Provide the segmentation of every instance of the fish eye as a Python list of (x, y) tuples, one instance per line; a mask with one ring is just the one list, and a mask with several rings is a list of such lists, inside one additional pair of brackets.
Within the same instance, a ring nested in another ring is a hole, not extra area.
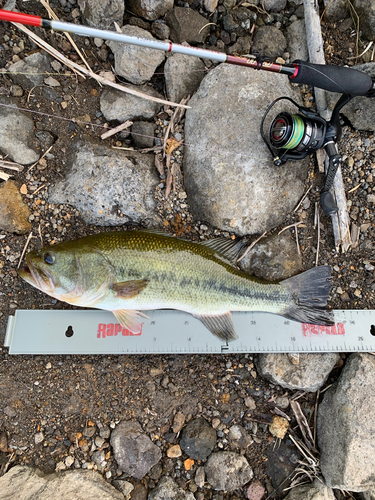
[(47, 252), (44, 255), (44, 259), (45, 263), (50, 265), (54, 263), (55, 259), (55, 255), (53, 253)]

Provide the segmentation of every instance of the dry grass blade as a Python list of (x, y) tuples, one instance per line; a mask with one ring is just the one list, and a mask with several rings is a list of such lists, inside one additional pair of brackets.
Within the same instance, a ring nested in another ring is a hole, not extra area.
[(318, 406), (320, 393), (320, 389), (318, 389), (316, 396), (315, 406), (314, 411), (314, 421), (313, 436), (313, 440), (314, 448), (316, 445), (317, 427), (317, 422)]
[(128, 120), (118, 126), (106, 132), (101, 135), (101, 139), (103, 140), (131, 126), (133, 123), (134, 122)]
[(27, 173), (37, 165), (50, 151), (54, 146), (54, 144), (52, 144), (43, 154), (35, 163), (30, 166), (26, 173)]
[(21, 263), (27, 248), (30, 241), (33, 237), (33, 233), (31, 232), (28, 237), (22, 252), (18, 263), (17, 270), (20, 267)]
[(0, 167), (16, 171), (21, 172), (24, 168), (24, 166), (18, 164), (10, 161), (4, 160), (0, 160)]
[(289, 437), (311, 467), (316, 468), (320, 467), (319, 466), (319, 462), (318, 458), (314, 456), (307, 446), (306, 446), (304, 442), (299, 439), (291, 429), (289, 429), (288, 435)]
[(351, 1), (349, 0), (347, 0), (348, 4), (349, 4), (352, 16), (352, 19), (355, 15), (357, 22), (356, 24), (354, 20), (353, 18), (353, 20), (355, 25), (356, 31), (356, 56), (358, 56), (359, 40), (360, 24), (359, 17)]
[(15, 452), (12, 452), (8, 460), (3, 462), (0, 469), (0, 477), (4, 475), (7, 471), (10, 465), (15, 459)]
[(296, 212), (299, 208), (308, 194), (312, 188), (312, 185), (310, 185), (310, 186), (299, 202), (298, 204), (293, 211), (294, 212)]
[[(177, 108), (174, 112), (171, 118), (166, 131), (163, 144), (164, 158), (166, 153), (166, 148), (167, 142), (169, 138), (169, 135), (173, 133), (174, 129), (174, 126), (178, 124), (182, 117), (184, 113), (184, 109), (183, 107), (181, 108)], [(190, 94), (185, 98), (181, 99), (180, 104), (180, 106), (184, 106), (186, 108), (186, 104), (190, 98)]]
[(295, 416), (301, 431), (306, 444), (310, 450), (314, 448), (314, 439), (312, 435), (311, 431), (305, 416), (303, 413), (299, 404), (297, 401), (290, 401), (290, 405)]
[(160, 175), (163, 176), (165, 173), (164, 167), (163, 158), (161, 154), (157, 154), (156, 156), (155, 154), (155, 166)]
[(58, 60), (75, 71), (79, 72), (81, 76), (85, 75), (91, 77), (99, 82), (135, 96), (163, 104), (179, 107), (187, 109), (190, 107), (188, 106), (156, 98), (148, 95), (128, 88), (108, 80), (87, 70), (87, 69), (73, 62), (68, 59), (42, 39), (21, 24), (17, 23), (11, 23), (19, 29), (27, 34), (31, 38), (33, 39), (36, 44), (45, 50)]
[[(165, 199), (168, 199), (170, 193), (172, 188), (173, 183), (174, 171), (174, 163), (170, 169), (169, 167), (167, 171), (166, 188), (165, 195)], [(168, 161), (168, 157), (167, 155), (167, 159)]]
[(244, 253), (241, 257), (237, 259), (237, 263), (241, 261), (255, 245), (257, 243), (267, 234), (267, 231), (265, 231), (261, 236), (251, 243), (247, 249), (246, 249)]
[(4, 180), (5, 181), (9, 180), (10, 176), (11, 178), (12, 176), (4, 172), (0, 171), (0, 179)]
[(357, 56), (348, 57), (349, 61), (351, 59), (356, 59), (361, 57), (369, 50), (370, 50), (374, 42), (370, 41), (369, 43), (363, 52)]
[(291, 421), (291, 419), (288, 415), (278, 408), (276, 407), (274, 407), (273, 411), (278, 415), (284, 418), (289, 421)]
[[(92, 72), (92, 70), (81, 52), (77, 46), (69, 33), (65, 32), (64, 33), (65, 35), (68, 39), (71, 44), (74, 48), (84, 64), (89, 71)], [(39, 0), (48, 12), (51, 18), (58, 21), (59, 19), (57, 15), (55, 13), (50, 6), (48, 1), (44, 0)]]
[(320, 245), (320, 220), (318, 203), (316, 202), (315, 204), (315, 208), (316, 212), (315, 212), (317, 231), (317, 236), (318, 234), (317, 240), (317, 244), (316, 255), (315, 266), (318, 266), (319, 255)]
[(278, 235), (279, 235), (286, 230), (290, 228), (295, 227), (302, 225), (302, 227), (306, 227), (305, 226), (301, 220), (300, 222), (294, 223), (285, 227), (281, 230), (279, 231)]
[(352, 248), (356, 248), (357, 247), (359, 243), (360, 231), (360, 227), (353, 223), (351, 226), (351, 234)]

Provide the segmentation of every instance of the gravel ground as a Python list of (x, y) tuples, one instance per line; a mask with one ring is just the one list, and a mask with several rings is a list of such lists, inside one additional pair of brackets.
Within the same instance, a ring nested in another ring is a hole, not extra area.
[[(91, 458), (94, 451), (105, 450), (107, 464), (102, 472), (109, 481), (118, 476), (109, 445), (109, 432), (122, 419), (137, 419), (156, 444), (163, 450), (162, 468), (187, 489), (193, 473), (184, 466), (185, 455), (177, 461), (168, 458), (164, 452), (178, 438), (171, 428), (175, 411), (180, 411), (187, 419), (201, 414), (210, 421), (219, 416), (224, 425), (217, 449), (226, 449), (228, 445), (225, 436), (230, 425), (241, 423), (252, 435), (254, 444), (245, 452), (257, 478), (272, 490), (267, 477), (267, 450), (275, 446), (273, 439), (262, 425), (254, 427), (254, 412), (248, 412), (244, 402), (248, 396), (254, 397), (256, 414), (269, 414), (279, 397), (291, 398), (291, 393), (257, 378), (252, 355), (132, 356), (35, 356), (9, 357), (6, 348), (1, 348), (0, 385), (4, 412), (0, 414), (0, 427), (14, 452), (13, 463), (38, 465), (44, 470), (69, 467), (98, 468)], [(97, 140), (105, 122), (98, 114), (101, 88), (94, 82), (70, 76), (61, 76), (59, 90), (43, 86), (22, 90), (19, 106), (40, 112), (83, 121), (92, 121), (90, 126), (33, 113), (36, 129), (50, 130), (56, 140), (50, 155), (31, 170), (26, 169), (14, 177), (18, 187), (27, 186), (23, 199), (31, 211), (32, 232), (35, 236), (28, 249), (36, 248), (40, 243), (49, 244), (107, 230), (84, 224), (72, 207), (50, 205), (47, 200), (48, 187), (63, 175), (66, 146), (72, 138), (88, 134)], [(321, 215), (321, 233), (318, 264), (330, 264), (333, 269), (333, 291), (329, 306), (340, 309), (369, 309), (373, 307), (375, 292), (375, 222), (375, 203), (368, 202), (368, 194), (375, 194), (375, 145), (373, 134), (355, 131), (346, 124), (339, 146), (344, 158), (343, 173), (351, 219), (361, 230), (358, 246), (345, 255), (335, 252), (330, 219)], [(19, 279), (16, 270), (27, 237), (0, 232), (0, 277), (1, 285), (0, 342), (3, 343), (8, 316), (18, 309), (62, 309), (71, 307), (45, 296)], [(154, 192), (167, 231), (191, 239), (205, 239), (223, 233), (194, 218), (189, 211), (181, 172), (176, 177), (176, 191), (164, 200), (165, 178)], [(286, 217), (284, 226), (303, 221), (298, 233), (305, 269), (311, 268), (316, 261), (317, 230), (314, 226), (315, 207), (323, 180), (312, 162), (306, 187), (313, 187), (300, 209)], [(13, 27), (1, 23), (0, 28), (0, 44), (4, 47), (3, 60), (12, 61), (35, 50), (28, 40)], [(326, 25), (324, 32), (326, 43), (332, 44), (331, 61), (342, 65), (350, 53), (351, 43), (335, 27)], [(91, 40), (76, 39), (96, 71), (111, 69), (111, 54), (102, 54)], [(0, 93), (7, 96), (18, 92), (7, 75), (0, 79)], [(45, 38), (67, 53), (71, 51), (61, 35), (46, 33)], [(306, 394), (299, 401), (308, 414), (315, 406), (315, 395)], [(156, 122), (161, 137), (169, 118), (168, 110), (163, 110)], [(148, 488), (154, 486), (161, 474), (158, 468), (141, 482)], [(131, 139), (119, 140), (107, 139), (107, 145), (132, 146)], [(62, 20), (71, 21), (71, 11), (56, 9)], [(182, 168), (183, 146), (175, 151), (175, 160)], [(158, 90), (164, 90), (160, 74), (152, 80)], [(183, 137), (183, 119), (177, 132)], [(5, 454), (0, 451), (0, 462), (6, 461)], [(213, 492), (208, 490), (203, 498), (211, 498)], [(68, 112), (60, 103), (69, 102)], [(338, 374), (336, 370), (327, 384)]]

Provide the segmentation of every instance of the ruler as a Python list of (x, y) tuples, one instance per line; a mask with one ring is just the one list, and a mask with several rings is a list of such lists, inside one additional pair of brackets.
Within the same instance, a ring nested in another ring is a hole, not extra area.
[(10, 354), (164, 354), (248, 353), (325, 352), (348, 352), (375, 351), (375, 310), (334, 310), (335, 325), (329, 327), (298, 323), (276, 315), (259, 312), (233, 312), (233, 322), (239, 338), (229, 343), (225, 343), (210, 333), (201, 322), (189, 314), (173, 310), (144, 311), (148, 318), (144, 320), (140, 334), (136, 335), (122, 327), (116, 320), (112, 313), (100, 310), (17, 310), (14, 316), (9, 316), (5, 342)]

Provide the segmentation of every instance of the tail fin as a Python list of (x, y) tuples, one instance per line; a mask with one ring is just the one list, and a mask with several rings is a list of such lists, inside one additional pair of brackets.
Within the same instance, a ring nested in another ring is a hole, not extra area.
[(334, 320), (333, 313), (324, 309), (326, 305), (331, 289), (331, 267), (327, 265), (325, 266), (319, 266), (291, 278), (284, 280), (280, 284), (287, 287), (292, 294), (293, 302), (283, 313), (284, 316), (303, 323), (330, 325), (334, 324)]

